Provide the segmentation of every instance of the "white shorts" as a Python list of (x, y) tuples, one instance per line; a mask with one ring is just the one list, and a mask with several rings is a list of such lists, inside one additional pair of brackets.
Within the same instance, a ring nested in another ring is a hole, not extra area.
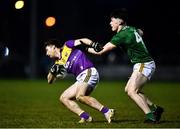
[(148, 78), (150, 81), (150, 79), (155, 71), (156, 65), (155, 67), (155, 62), (153, 61), (149, 61), (151, 62), (140, 63), (136, 63), (133, 68), (133, 71), (138, 71)]
[(89, 86), (94, 87), (94, 89), (99, 81), (99, 75), (96, 69), (97, 68), (92, 67), (92, 68), (87, 69), (80, 73), (76, 78), (77, 81), (75, 82), (87, 82)]

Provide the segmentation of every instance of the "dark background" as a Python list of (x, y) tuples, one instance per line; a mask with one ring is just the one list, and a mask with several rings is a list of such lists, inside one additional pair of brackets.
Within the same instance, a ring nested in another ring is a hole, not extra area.
[[(0, 78), (12, 77), (33, 78), (44, 77), (44, 74), (47, 73), (48, 67), (51, 63), (49, 59), (45, 56), (45, 52), (43, 48), (43, 42), (48, 39), (53, 38), (58, 38), (63, 42), (70, 39), (74, 39), (86, 37), (104, 44), (110, 40), (113, 34), (109, 24), (110, 20), (109, 16), (112, 10), (119, 8), (127, 8), (129, 12), (129, 25), (136, 26), (144, 31), (144, 39), (148, 49), (155, 60), (158, 67), (165, 67), (171, 69), (176, 68), (180, 66), (180, 56), (179, 52), (180, 44), (180, 22), (179, 17), (180, 8), (178, 2), (172, 1), (158, 1), (153, 0), (149, 1), (143, 0), (73, 0), (25, 0), (25, 4), (24, 8), (17, 10), (14, 8), (15, 0), (0, 0), (0, 43), (6, 44), (10, 50), (10, 54), (8, 58), (1, 59), (0, 64)], [(117, 54), (118, 49), (103, 56), (96, 58), (95, 56), (89, 55), (97, 66), (106, 65), (129, 65), (130, 63), (128, 57), (122, 52)], [(45, 20), (48, 16), (52, 16), (56, 17), (56, 24), (52, 27), (47, 27), (45, 24)]]

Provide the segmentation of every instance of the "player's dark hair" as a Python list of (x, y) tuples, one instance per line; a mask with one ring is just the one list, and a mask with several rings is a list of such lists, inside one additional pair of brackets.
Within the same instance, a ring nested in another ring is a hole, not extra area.
[(121, 19), (125, 22), (127, 22), (128, 18), (128, 12), (126, 8), (122, 8), (120, 9), (116, 9), (111, 12), (110, 16), (112, 19), (112, 17)]
[(48, 40), (44, 43), (44, 45), (45, 47), (50, 45), (54, 45), (58, 48), (61, 48), (63, 46), (63, 42), (62, 44), (59, 40), (55, 39), (50, 39)]

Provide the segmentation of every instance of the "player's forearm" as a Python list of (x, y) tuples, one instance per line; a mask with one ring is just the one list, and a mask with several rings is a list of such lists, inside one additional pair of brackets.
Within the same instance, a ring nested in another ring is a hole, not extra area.
[(102, 55), (98, 52), (97, 52), (92, 48), (88, 48), (88, 53), (90, 53), (96, 55)]
[(83, 38), (75, 40), (75, 46), (77, 46), (83, 44), (89, 46), (90, 46), (93, 41), (87, 38)]
[(81, 41), (85, 44), (89, 46), (91, 45), (93, 41), (87, 38), (83, 38), (79, 40)]
[(88, 53), (91, 53), (92, 54), (101, 56), (102, 55), (107, 52), (104, 50), (104, 49), (99, 52), (97, 52), (92, 48), (88, 48)]
[(56, 78), (53, 74), (49, 72), (47, 76), (47, 80), (49, 84), (52, 84), (56, 79)]

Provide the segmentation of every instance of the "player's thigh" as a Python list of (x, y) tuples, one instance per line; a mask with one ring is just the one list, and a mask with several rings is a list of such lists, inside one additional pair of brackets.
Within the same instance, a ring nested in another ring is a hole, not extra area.
[(75, 82), (73, 85), (72, 85), (68, 88), (61, 94), (61, 98), (65, 98), (74, 99), (76, 97), (78, 86)]
[(93, 90), (94, 88), (90, 86), (89, 85), (88, 83), (84, 82), (77, 82), (76, 84), (78, 85), (77, 88), (78, 86), (77, 91), (76, 97), (83, 96), (85, 96), (90, 95), (90, 94)]
[(147, 80), (150, 80), (154, 72), (155, 72), (156, 66), (154, 61), (149, 61), (151, 62), (140, 63), (136, 63), (133, 67), (133, 71), (137, 71), (141, 73), (146, 77), (149, 79)]
[(147, 82), (148, 78), (146, 77), (141, 73), (137, 71), (133, 71), (133, 72), (126, 85), (125, 90), (126, 92), (132, 90), (137, 91), (137, 92), (141, 90), (144, 84)]
[(90, 68), (85, 70), (79, 74), (76, 78), (77, 81), (76, 82), (77, 84), (78, 82), (81, 83), (80, 86), (82, 83), (86, 83), (83, 85), (87, 85), (87, 84), (92, 87), (96, 87), (97, 83), (98, 85), (99, 79), (99, 75), (96, 69), (97, 68), (92, 67), (94, 68)]
[(96, 86), (99, 81), (99, 75), (96, 69), (94, 68), (90, 68), (88, 69), (87, 69), (82, 72), (78, 75), (76, 79), (77, 79), (76, 83), (78, 86), (77, 94), (76, 98), (77, 97), (81, 95), (89, 95), (93, 90)]

